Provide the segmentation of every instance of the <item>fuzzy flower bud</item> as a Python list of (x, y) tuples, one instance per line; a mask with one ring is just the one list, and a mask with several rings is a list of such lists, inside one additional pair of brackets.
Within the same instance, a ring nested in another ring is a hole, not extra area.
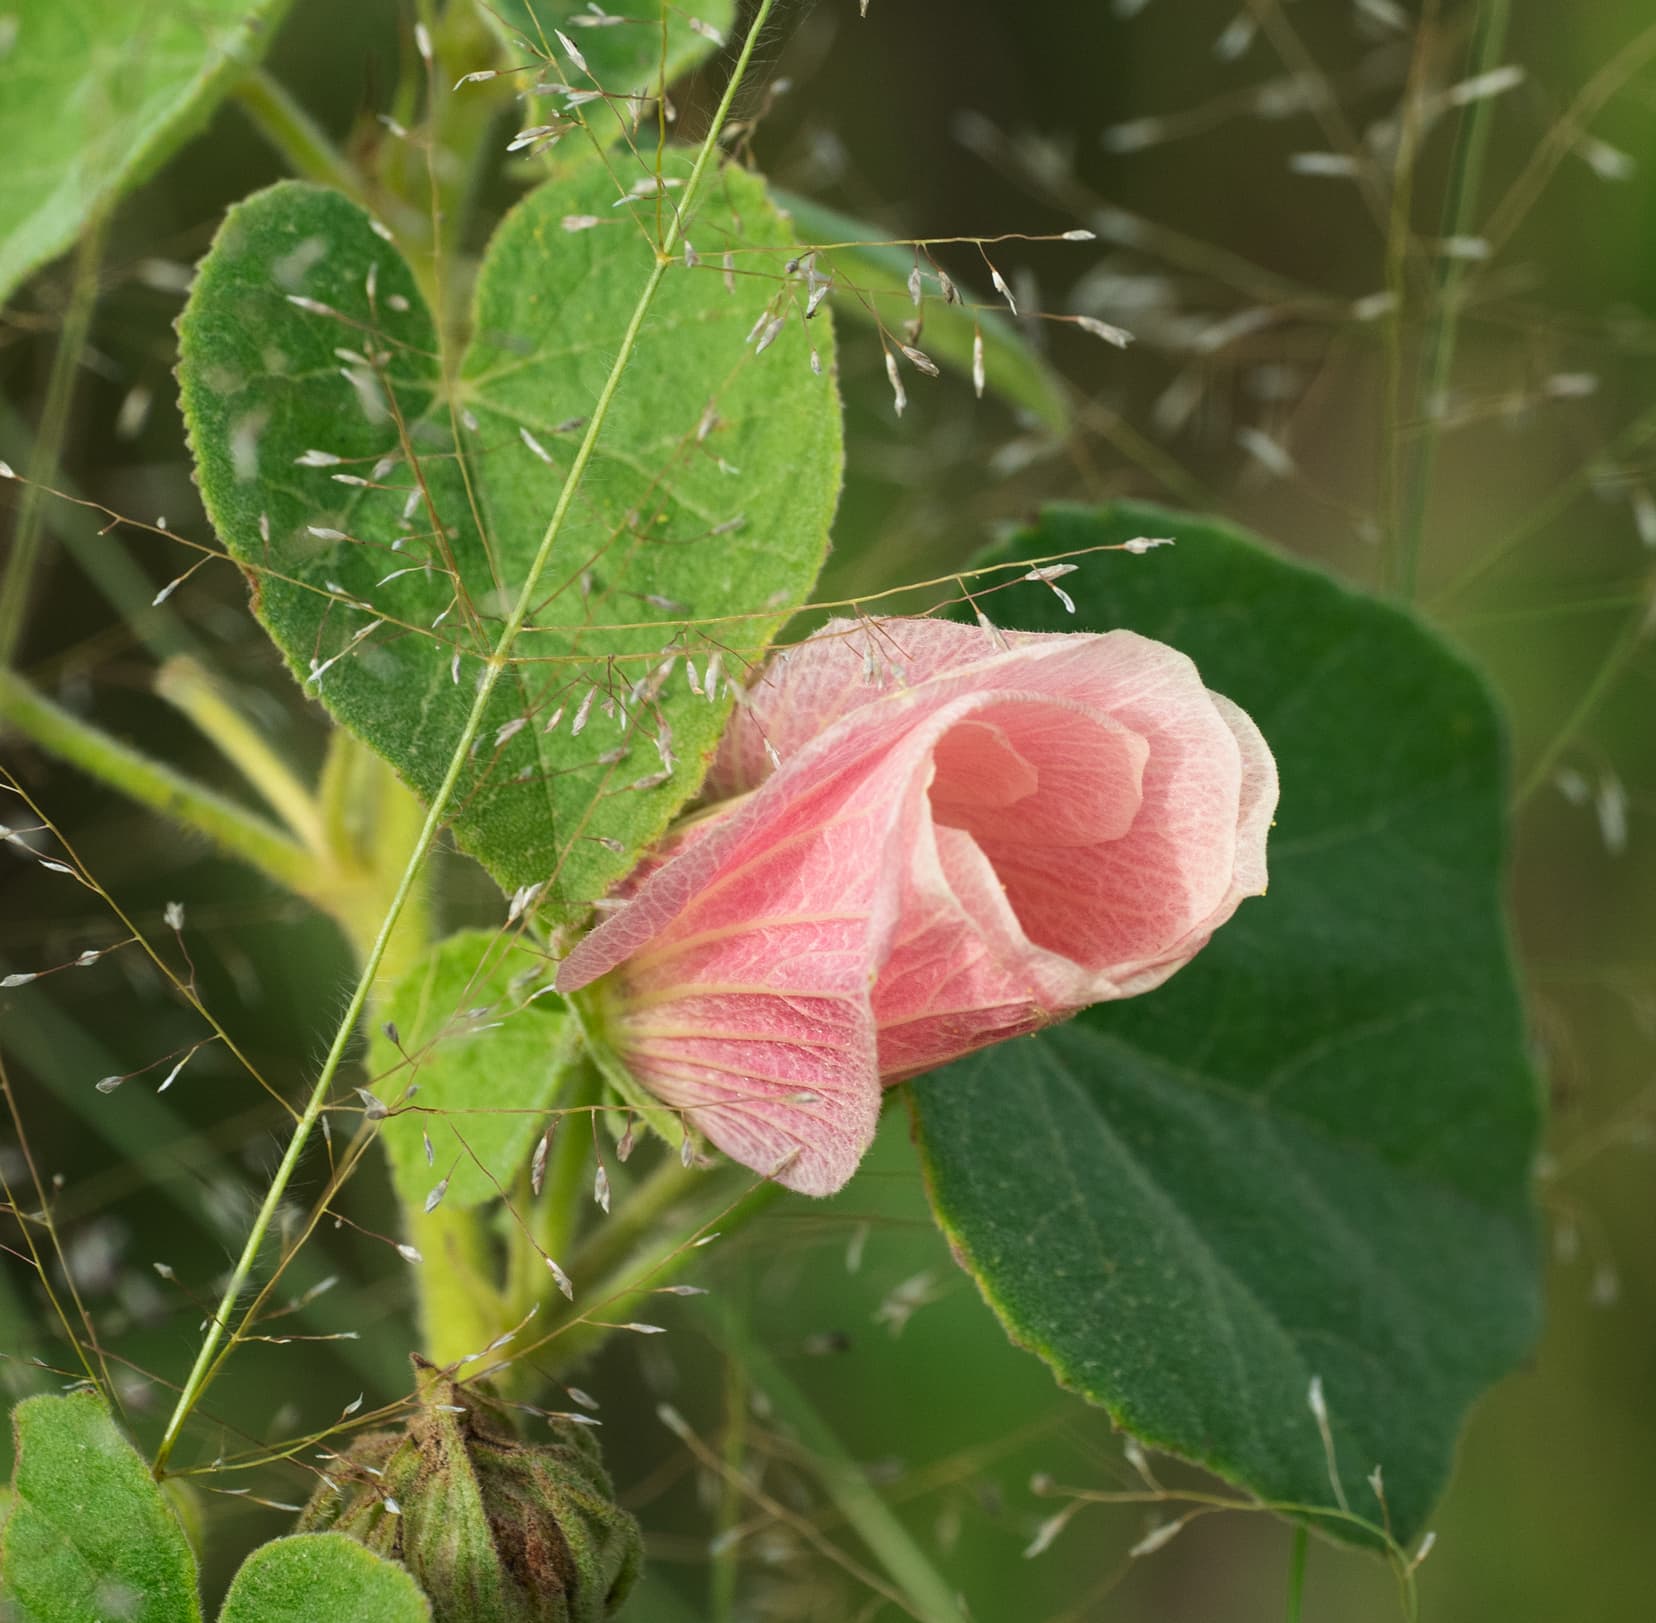
[(435, 1623), (600, 1623), (616, 1614), (642, 1569), (642, 1539), (635, 1519), (613, 1503), (613, 1490), (589, 1429), (553, 1420), (554, 1441), (536, 1444), (520, 1437), (505, 1406), (417, 1359), (420, 1407), (403, 1434), (376, 1432), (360, 1438), (343, 1460), (338, 1492), (324, 1483), (300, 1516), (301, 1531), (339, 1530), (408, 1567), (431, 1601)]

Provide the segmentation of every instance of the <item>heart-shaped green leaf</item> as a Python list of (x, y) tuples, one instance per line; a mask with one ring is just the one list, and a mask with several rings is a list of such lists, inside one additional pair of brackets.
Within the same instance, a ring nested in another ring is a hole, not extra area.
[(0, 1617), (43, 1623), (87, 1623), (88, 1619), (120, 1618), (125, 1623), (199, 1623), (195, 1559), (183, 1529), (142, 1459), (114, 1424), (103, 1398), (87, 1390), (63, 1396), (42, 1395), (19, 1402), (12, 1415), (17, 1447), (12, 1504), (0, 1537)]
[(219, 98), (256, 61), (287, 7), (287, 0), (193, 0), (189, 7), (131, 4), (123, 0), (59, 0), (22, 8), (10, 20), (17, 29), (0, 61), (0, 149), (7, 157), (0, 169), (0, 303), (30, 271), (70, 246), (92, 215), (144, 178), (205, 121)]
[(402, 1566), (379, 1556), (343, 1533), (325, 1532), (284, 1537), (259, 1546), (245, 1560), (232, 1583), (220, 1614), (219, 1623), (315, 1623), (322, 1619), (348, 1620), (352, 1623), (430, 1623), (431, 1607), (414, 1579)]
[[(396, 1032), (395, 1044), (382, 1031), (373, 1038), (370, 1064), (388, 1103), (416, 1084), (415, 1108), (391, 1116), (380, 1127), (397, 1190), (409, 1212), (418, 1212), (441, 1180), (448, 1180), (441, 1198), (451, 1207), (473, 1207), (495, 1198), (521, 1172), (574, 1054), (578, 1032), (563, 1000), (548, 993), (553, 971), (543, 957), (501, 933), (473, 930), (448, 937), (393, 987), (384, 1011)], [(424, 1151), (427, 1133), (434, 1149), (431, 1162)]]
[(679, 196), (688, 162), (669, 152), (663, 177), (636, 167), (646, 197), (620, 196), (617, 158), (547, 183), (511, 212), (492, 241), (479, 277), (464, 363), (444, 369), (432, 321), (407, 262), (355, 205), (331, 191), (284, 183), (233, 209), (202, 268), (180, 327), (180, 384), (203, 496), (221, 539), (253, 579), (255, 611), (308, 689), (429, 799), (447, 772), (482, 670), (556, 510), (587, 420), (623, 347), (629, 362), (452, 806), (455, 835), (508, 888), (539, 884), (555, 918), (575, 915), (625, 873), (700, 782), (729, 702), (701, 696), (708, 660), (737, 675), (809, 589), (822, 558), (841, 473), (840, 419), (827, 326), (803, 321), (788, 229), (756, 178), (732, 167), (715, 176), (640, 328), (628, 331), (657, 258), (657, 225)]
[[(1416, 621), (1210, 523), (1143, 506), (1053, 511), (1014, 542), (1012, 556), (1032, 558), (1155, 535), (1179, 541), (1147, 557), (1101, 554), (1064, 582), (1079, 606), (1074, 621), (1034, 585), (1013, 620), (1038, 630), (1132, 628), (1189, 652), (1209, 686), (1242, 704), (1266, 734), (1282, 774), (1267, 896), (1248, 901), (1194, 961), (1154, 994), (1092, 1010), (1073, 1025), (975, 1056), (913, 1086), (914, 1121), (938, 1219), (1009, 1332), (1146, 1442), (1198, 1461), (1275, 1504), (1341, 1509), (1408, 1541), (1441, 1489), (1467, 1405), (1523, 1355), (1537, 1329), (1538, 1295), (1530, 1183), (1540, 1113), (1512, 974), (1503, 904), (1507, 765), (1500, 725), (1480, 680)], [(1309, 1398), (1314, 1377), (1325, 1400), (1339, 1475), (1336, 1487)], [(1329, 1520), (1330, 1530), (1360, 1538), (1356, 1521)], [(1383, 1503), (1368, 1479), (1380, 1466)]]

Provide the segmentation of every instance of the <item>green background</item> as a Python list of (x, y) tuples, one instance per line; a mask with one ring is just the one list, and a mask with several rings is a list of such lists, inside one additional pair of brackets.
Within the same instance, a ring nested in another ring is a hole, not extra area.
[[(784, 6), (766, 71), (793, 79), (756, 138), (771, 178), (908, 235), (1061, 231), (1106, 205), (1157, 225), (1165, 254), (1104, 245), (1006, 244), (995, 263), (1033, 273), (1045, 309), (1083, 309), (1141, 332), (1126, 356), (1051, 322), (1037, 330), (1085, 398), (1080, 449), (1060, 454), (955, 380), (910, 380), (910, 411), (894, 424), (877, 346), (844, 327), (849, 473), (826, 590), (904, 580), (955, 564), (1046, 499), (1140, 495), (1221, 512), (1364, 584), (1379, 581), (1379, 556), (1361, 521), (1379, 510), (1386, 470), (1377, 333), (1317, 314), (1382, 286), (1382, 242), (1348, 184), (1289, 175), (1288, 155), (1329, 145), (1313, 117), (1230, 117), (1131, 155), (1106, 152), (1098, 133), (1111, 123), (1193, 110), (1282, 74), (1269, 40), (1228, 64), (1213, 55), (1233, 0), (1155, 0), (1129, 21), (1095, 0), (957, 0), (949, 5)], [(1632, 1623), (1649, 1615), (1656, 1295), (1646, 1089), (1656, 1031), (1651, 653), (1640, 646), (1558, 759), (1598, 789), (1612, 773), (1628, 797), (1625, 850), (1544, 778), (1520, 805), (1513, 901), (1540, 1063), (1553, 1097), (1548, 1328), (1533, 1360), (1476, 1412), (1421, 1580), (1427, 1618)], [(853, 1188), (833, 1203), (783, 1205), (693, 1276), (740, 1307), (984, 1618), (1263, 1623), (1282, 1616), (1290, 1533), (1260, 1516), (1211, 1517), (1152, 1559), (1124, 1562), (1147, 1525), (1138, 1509), (1087, 1508), (1037, 1560), (1019, 1554), (1056, 1503), (1028, 1492), (1032, 1471), (1095, 1490), (1129, 1480), (1106, 1418), (1058, 1392), (1042, 1365), (1007, 1344), (930, 1224), (900, 1116)], [(1453, 393), (1474, 419), (1439, 435), (1420, 591), (1429, 614), (1491, 677), (1511, 709), (1520, 782), (1571, 720), (1648, 597), (1653, 555), (1641, 547), (1626, 496), (1656, 465), (1649, 447), (1614, 453), (1617, 433), (1650, 404), (1656, 295), (1655, 82), (1648, 67), (1588, 125), (1640, 162), (1633, 180), (1607, 184), (1571, 155), (1495, 260), (1462, 329)], [(39, 1164), (66, 1179), (60, 1207), (98, 1323), (139, 1366), (178, 1371), (193, 1347), (198, 1311), (152, 1273), (158, 1259), (204, 1293), (245, 1226), (250, 1197), (278, 1154), (277, 1119), (226, 1065), (203, 1053), (160, 1104), (134, 1084), (104, 1099), (89, 1084), (193, 1039), (196, 1028), (133, 958), (0, 996), (0, 1034)], [(66, 473), (110, 506), (202, 535), (169, 381), (177, 301), (138, 276), (145, 257), (198, 258), (227, 204), (282, 171), (229, 109), (113, 219), (103, 288), (68, 442)], [(3, 747), (122, 902), (153, 923), (166, 900), (185, 900), (204, 996), (290, 1089), (326, 1037), (350, 971), (331, 927), (291, 900), (29, 751)], [(732, 1368), (699, 1317), (662, 1311), (674, 1335), (621, 1346), (585, 1380), (605, 1405), (608, 1463), (651, 1538), (648, 1618), (702, 1615), (710, 1519), (690, 1464), (653, 1416), (665, 1396), (715, 1441)], [(400, 1347), (383, 1331), (408, 1305), (383, 1246), (345, 1229), (317, 1241), (317, 1272), (344, 1272), (312, 1324), (383, 1332), (312, 1352), (261, 1346), (238, 1355), (208, 1406), (268, 1434), (328, 1420), (366, 1385), (381, 1399), (407, 1387)], [(150, 655), (58, 552), (30, 617), (22, 667), (51, 693), (203, 774), (212, 758), (147, 691)], [(1644, 0), (1598, 0), (1590, 7), (1520, 7), (1507, 53), (1531, 80), (1495, 104), (1484, 196), (1501, 196), (1578, 90), (1650, 25)], [(385, 106), (401, 49), (394, 6), (297, 0), (268, 60), (339, 136)], [(175, 601), (174, 632), (203, 646), (280, 746), (314, 765), (323, 730), (246, 618), (239, 581), (205, 570)], [(7, 858), (0, 912), (7, 969), (62, 961), (109, 931), (95, 899)], [(1133, 304), (1148, 274), (1166, 278), (1177, 313), (1211, 322), (1265, 303), (1278, 315), (1206, 362), (1195, 418), (1171, 439), (1154, 432), (1154, 405), (1189, 362)], [(0, 375), (9, 407), (36, 420), (69, 280), (62, 264), (32, 281), (0, 324)], [(796, 1619), (854, 1617), (867, 1592), (788, 1540), (745, 1574), (745, 1599)], [(1309, 0), (1284, 12), (1358, 128), (1386, 110), (1342, 2)], [(1389, 1575), (1361, 1557), (1313, 1546), (1305, 1616), (1361, 1623), (1400, 1615)], [(285, 1522), (253, 1505), (216, 1499), (206, 1578), (221, 1589), (246, 1546)], [(4, 1256), (0, 1349), (30, 1351), (30, 1275)], [(1273, 480), (1235, 443), (1239, 425), (1286, 433), (1300, 471)], [(965, 112), (1041, 138), (989, 161), (958, 138)], [(449, 921), (498, 916), (462, 864), (444, 866)], [(1427, 146), (1416, 220), (1430, 233), (1453, 123)], [(355, 1183), (352, 1216), (383, 1233), (396, 1222), (378, 1173)], [(126, 547), (156, 588), (183, 565), (153, 536)], [(133, 1381), (133, 1424), (149, 1444), (167, 1406), (162, 1390)], [(157, 401), (136, 439), (115, 434), (117, 410), (135, 383)], [(1444, 6), (1443, 72), (1451, 80), (1466, 7)], [(1589, 399), (1548, 397), (1546, 379), (1580, 372), (1599, 380)], [(91, 536), (96, 519), (53, 505), (51, 533)], [(1455, 592), (1452, 584), (1529, 524), (1503, 562)], [(1552, 491), (1596, 466), (1605, 476), (1550, 508)], [(962, 280), (988, 278), (960, 248), (942, 260)], [(0, 422), (0, 456), (24, 462), (10, 417)], [(1116, 273), (1096, 308), (1074, 284)], [(893, 1302), (920, 1304), (895, 1338)]]

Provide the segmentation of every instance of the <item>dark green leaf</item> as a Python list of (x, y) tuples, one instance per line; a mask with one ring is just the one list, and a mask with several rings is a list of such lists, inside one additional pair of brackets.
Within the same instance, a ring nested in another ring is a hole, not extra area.
[(224, 1602), (218, 1623), (318, 1623), (322, 1620), (347, 1620), (351, 1623), (429, 1623), (431, 1608), (416, 1583), (403, 1567), (373, 1553), (363, 1545), (341, 1533), (325, 1532), (280, 1538), (255, 1549), (239, 1569)]
[[(482, 667), (544, 534), (582, 433), (654, 263), (655, 199), (619, 206), (612, 166), (591, 166), (541, 187), (511, 213), (491, 243), (477, 286), (472, 345), (445, 400), (431, 322), (407, 264), (343, 196), (292, 183), (274, 187), (233, 210), (203, 267), (181, 325), (181, 386), (204, 498), (222, 540), (255, 578), (255, 610), (309, 689), (429, 798), (447, 769)], [(692, 694), (682, 660), (669, 672), (662, 656), (674, 646), (738, 672), (807, 592), (822, 559), (841, 472), (840, 422), (828, 329), (786, 320), (762, 355), (744, 341), (769, 309), (791, 310), (788, 230), (755, 178), (731, 168), (714, 177), (690, 233), (704, 263), (669, 267), (544, 576), (541, 592), (453, 805), (456, 836), (508, 889), (544, 881), (554, 915), (572, 916), (624, 874), (699, 783), (728, 709)], [(382, 456), (399, 458), (369, 490), (332, 477), (371, 478)], [(728, 292), (719, 260), (728, 246), (735, 265)], [(669, 178), (682, 181), (688, 166), (669, 153)], [(806, 365), (814, 338), (826, 375)], [(343, 461), (303, 466), (311, 450)]]
[[(920, 314), (924, 323), (912, 341), (934, 362), (968, 376), (973, 364), (974, 335), (981, 330), (986, 387), (1011, 404), (1032, 413), (1046, 428), (1065, 436), (1073, 425), (1064, 383), (996, 306), (987, 307), (971, 295), (971, 276), (967, 273), (959, 288), (966, 303), (944, 303), (930, 260), (917, 258), (913, 250), (883, 242), (880, 229), (795, 194), (778, 192), (777, 200), (789, 213), (802, 240), (829, 245), (818, 255), (818, 273), (832, 277), (837, 290), (832, 296), (836, 312), (877, 328), (884, 335), (888, 350), (909, 342), (908, 325)], [(907, 281), (918, 264), (923, 272), (924, 305), (917, 312)], [(908, 372), (911, 364), (899, 357), (899, 367)]]
[[(1467, 1405), (1523, 1355), (1537, 1329), (1538, 1299), (1530, 1183), (1540, 1113), (1512, 973), (1503, 907), (1507, 777), (1502, 731), (1481, 681), (1417, 622), (1214, 524), (1151, 508), (1124, 505), (1101, 513), (1056, 509), (1014, 543), (1014, 557), (1059, 553), (1151, 534), (1179, 541), (1146, 557), (1103, 553), (1066, 581), (1081, 610), (1071, 622), (1039, 586), (1024, 587), (1015, 621), (1036, 630), (1127, 626), (1189, 652), (1209, 685), (1243, 705), (1277, 755), (1282, 787), (1266, 897), (1248, 901), (1194, 962), (1152, 995), (1092, 1010), (1073, 1025), (967, 1059), (913, 1088), (915, 1122), (938, 1219), (1010, 1333), (1143, 1440), (1206, 1465), (1271, 1502), (1331, 1508), (1338, 1504), (1307, 1396), (1314, 1376), (1326, 1392), (1343, 1494), (1354, 1514), (1411, 1539), (1443, 1484)], [(1365, 1479), (1383, 1468), (1384, 1510)]]
[(0, 68), (5, 87), (0, 96), (0, 149), (7, 157), (0, 169), (0, 303), (28, 273), (69, 246), (92, 216), (140, 180), (201, 126), (221, 96), (258, 58), (284, 12), (288, 0), (195, 0), (188, 6), (130, 4), (122, 0), (60, 0), (21, 9), (15, 39)]
[(116, 1427), (101, 1396), (83, 1390), (66, 1396), (40, 1395), (17, 1404), (12, 1416), (17, 1446), (12, 1506), (0, 1538), (0, 1617), (20, 1623), (96, 1623), (117, 1617), (124, 1623), (195, 1623), (199, 1618), (195, 1560), (183, 1530), (141, 1458)]
[[(399, 1196), (416, 1213), (443, 1177), (451, 1179), (442, 1198), (447, 1205), (466, 1208), (492, 1200), (521, 1173), (574, 1053), (578, 1031), (561, 998), (533, 995), (550, 985), (553, 970), (542, 956), (495, 931), (464, 931), (448, 938), (393, 988), (384, 1011), (397, 1028), (401, 1051), (379, 1032), (374, 1038), (369, 1064), (389, 1105), (411, 1082), (419, 1086), (413, 1109), (387, 1118), (381, 1129)], [(436, 1165), (426, 1162), (425, 1133), (432, 1139)]]

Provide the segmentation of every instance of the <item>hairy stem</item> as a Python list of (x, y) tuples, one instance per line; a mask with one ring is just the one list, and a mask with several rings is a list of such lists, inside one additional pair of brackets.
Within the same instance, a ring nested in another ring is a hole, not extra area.
[(167, 1424), (153, 1466), (161, 1475), (187, 1418), (206, 1385), (235, 1304), (248, 1281), (272, 1221), (284, 1197), (341, 1066), (403, 908), (419, 888), (421, 871), (470, 761), (471, 745), (480, 736), (496, 684), (508, 667), (509, 656), (540, 592), (540, 582), (581, 484), (626, 369), (688, 219), (692, 215), (736, 94), (774, 1), (760, 0), (725, 92), (702, 143), (683, 194), (683, 202), (659, 248), (544, 533), (512, 609), (479, 680), (472, 706), (321, 1068), (239, 1256)]
[(44, 486), (50, 483), (64, 439), (81, 354), (84, 349), (97, 296), (103, 240), (103, 218), (96, 217), (82, 236), (74, 261), (72, 288), (49, 378), (39, 434), (30, 467), (30, 481), (24, 487), (13, 544), (0, 584), (0, 669), (11, 668), (21, 636), (44, 531)]
[(241, 858), (278, 883), (299, 894), (315, 900), (316, 857), (276, 825), (153, 760), (46, 699), (15, 673), (0, 670), (0, 719), (57, 757), (119, 792), (202, 835), (231, 855)]
[(419, 1269), (419, 1313), (422, 1351), (435, 1363), (448, 1366), (481, 1351), (508, 1325), (508, 1311), (502, 1297), (486, 1283), (493, 1273), (486, 1210), (440, 1207), (421, 1219), (420, 1236), (426, 1261)]

